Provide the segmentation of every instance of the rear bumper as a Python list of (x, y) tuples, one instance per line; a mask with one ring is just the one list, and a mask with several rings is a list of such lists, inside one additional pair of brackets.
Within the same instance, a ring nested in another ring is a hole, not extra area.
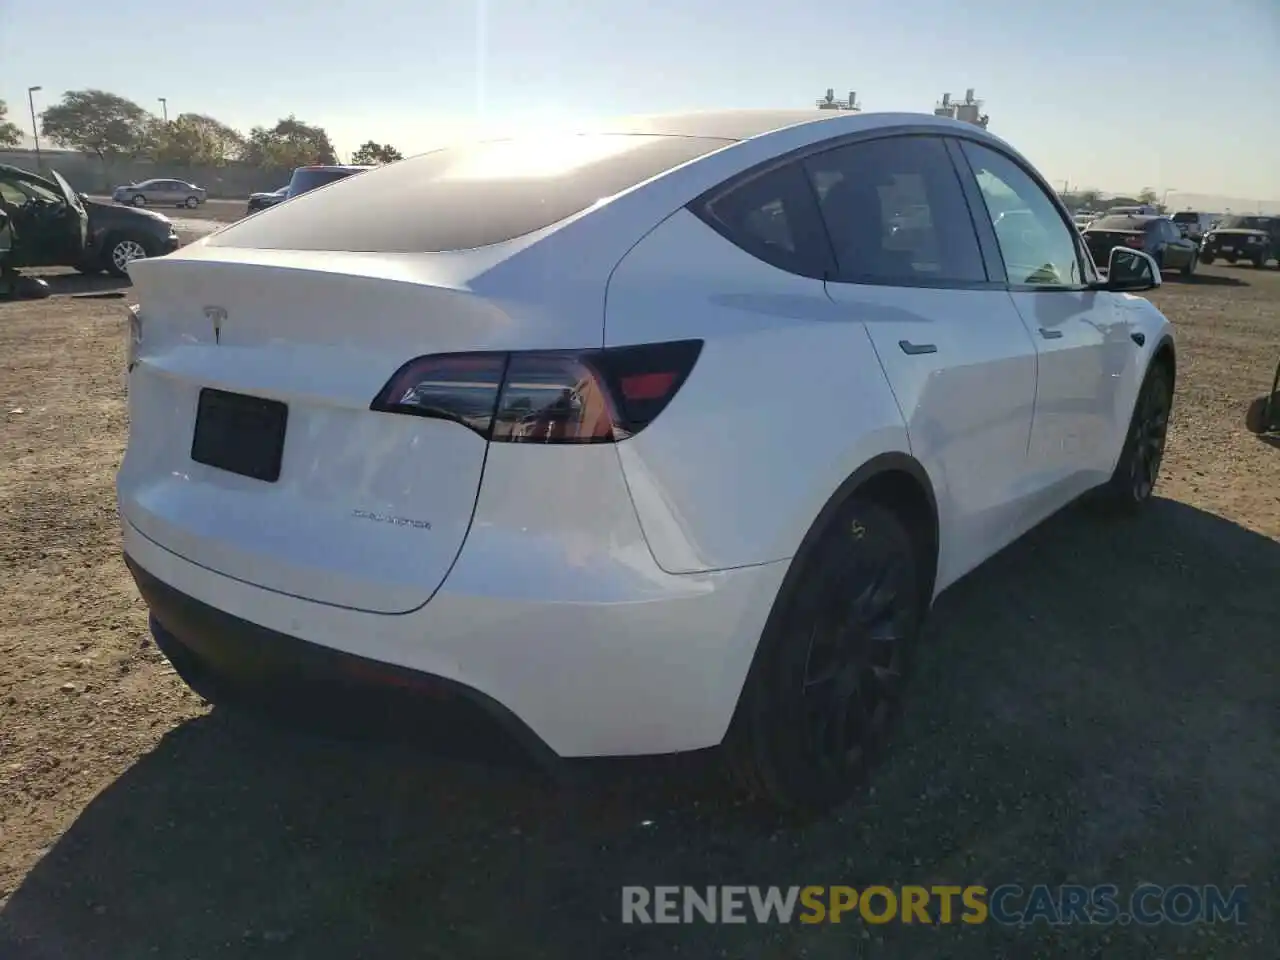
[(199, 691), (220, 703), (243, 703), (273, 714), (332, 727), (336, 714), (340, 731), (372, 733), (378, 737), (422, 743), (448, 738), (447, 747), (457, 747), (459, 740), (481, 748), (513, 745), (541, 766), (555, 768), (556, 754), (509, 710), (478, 691), (434, 676), (330, 649), (250, 622), (217, 609), (163, 583), (126, 555), (125, 561), (150, 612), (150, 630), (157, 645)]
[[(557, 571), (536, 555), (523, 575), (509, 576), (475, 531), (451, 573), (430, 601), (414, 612), (392, 615), (363, 612), (306, 600), (257, 587), (194, 564), (145, 537), (125, 519), (122, 525), (126, 559), (159, 627), (156, 640), (190, 649), (216, 676), (240, 685), (247, 671), (258, 699), (293, 702), (289, 680), (304, 676), (327, 691), (328, 712), (357, 717), (369, 697), (355, 681), (367, 679), (381, 695), (398, 690), (470, 703), (507, 730), (535, 756), (590, 757), (672, 753), (715, 746), (727, 731), (759, 637), (788, 564), (781, 562), (699, 575), (668, 575), (656, 569), (646, 551), (627, 558), (639, 574), (632, 586), (608, 599), (574, 594), (553, 578), (566, 572), (590, 586), (582, 571)], [(404, 725), (429, 724), (406, 706)], [(493, 544), (509, 555), (510, 541)]]

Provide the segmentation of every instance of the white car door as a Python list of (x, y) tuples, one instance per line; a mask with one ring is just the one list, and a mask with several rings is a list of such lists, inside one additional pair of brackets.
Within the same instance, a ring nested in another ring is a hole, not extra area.
[(805, 163), (819, 198), (840, 273), (825, 284), (831, 300), (865, 325), (906, 422), (912, 453), (928, 472), (935, 487), (941, 533), (938, 579), (939, 590), (1025, 531), (1029, 495), (1026, 458), (1036, 387), (1036, 349), (1001, 280), (991, 280), (957, 172), (943, 138), (910, 134), (858, 141), (808, 158)]
[(1106, 479), (1114, 465), (1117, 418), (1126, 422), (1138, 350), (1115, 294), (1092, 288), (1096, 277), (1092, 261), (1063, 209), (1036, 176), (1007, 154), (974, 141), (960, 141), (962, 153), (988, 213), (980, 229), (990, 222), (1002, 258), (1011, 297), (1036, 346), (1038, 357), (1038, 385), (1028, 460), (1034, 484), (1049, 491), (1043, 512), (1047, 513)]

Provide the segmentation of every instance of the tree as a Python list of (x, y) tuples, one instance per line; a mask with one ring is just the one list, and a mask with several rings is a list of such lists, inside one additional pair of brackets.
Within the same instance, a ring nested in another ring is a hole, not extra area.
[(1096, 208), (1100, 200), (1100, 191), (1090, 188), (1079, 192), (1078, 197), (1080, 204), (1086, 209), (1092, 210)]
[(323, 128), (306, 124), (291, 115), (280, 120), (273, 128), (254, 127), (245, 142), (240, 156), (245, 162), (258, 166), (276, 169), (287, 169), (310, 164), (336, 164), (336, 154), (327, 134)]
[(105, 162), (108, 158), (137, 156), (151, 149), (155, 132), (155, 118), (132, 100), (101, 90), (65, 91), (61, 102), (44, 110), (41, 115), (41, 128), (48, 138), (58, 144), (96, 155)]
[(1156, 192), (1149, 187), (1144, 187), (1139, 193), (1137, 198), (1140, 204), (1148, 205), (1155, 204), (1157, 197)]
[(227, 162), (240, 156), (245, 144), (245, 138), (237, 131), (211, 117), (192, 113), (184, 113), (168, 124), (162, 122), (155, 129), (154, 159), (158, 162), (190, 166), (224, 166)]
[(7, 103), (0, 98), (0, 148), (13, 147), (21, 143), (22, 137), (21, 131), (18, 125), (6, 119), (7, 111)]
[(386, 164), (403, 159), (403, 155), (393, 146), (389, 144), (380, 144), (371, 140), (363, 144), (352, 156), (351, 163), (358, 165)]

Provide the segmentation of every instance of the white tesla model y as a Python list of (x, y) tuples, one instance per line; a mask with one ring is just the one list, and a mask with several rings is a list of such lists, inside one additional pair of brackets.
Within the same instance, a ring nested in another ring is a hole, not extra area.
[(319, 695), (331, 713), (419, 700), (472, 703), (548, 758), (679, 752), (719, 744), (754, 789), (782, 804), (821, 808), (849, 795), (894, 709), (922, 618), (942, 588), (1093, 487), (1132, 507), (1149, 499), (1161, 458), (1176, 369), (1170, 324), (1139, 292), (1161, 282), (1149, 256), (1118, 247), (1103, 278), (1051, 188), (1011, 146), (972, 125), (921, 115), (745, 111), (637, 119), (582, 133), (478, 142), (439, 150), (333, 184), (239, 222), (171, 255), (130, 266), (140, 303), (129, 325), (130, 441), (117, 481), (126, 560), (151, 611), (154, 637), (186, 680), (214, 702)]

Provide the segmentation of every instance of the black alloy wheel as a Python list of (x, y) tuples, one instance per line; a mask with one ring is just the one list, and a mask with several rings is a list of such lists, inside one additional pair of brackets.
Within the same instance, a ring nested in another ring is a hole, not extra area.
[(741, 784), (751, 793), (780, 808), (805, 813), (823, 812), (849, 798), (861, 784), (887, 741), (910, 668), (911, 656), (927, 607), (919, 549), (899, 515), (887, 506), (855, 497), (840, 506), (818, 534), (801, 549), (781, 589), (763, 635), (726, 742), (728, 759)]

